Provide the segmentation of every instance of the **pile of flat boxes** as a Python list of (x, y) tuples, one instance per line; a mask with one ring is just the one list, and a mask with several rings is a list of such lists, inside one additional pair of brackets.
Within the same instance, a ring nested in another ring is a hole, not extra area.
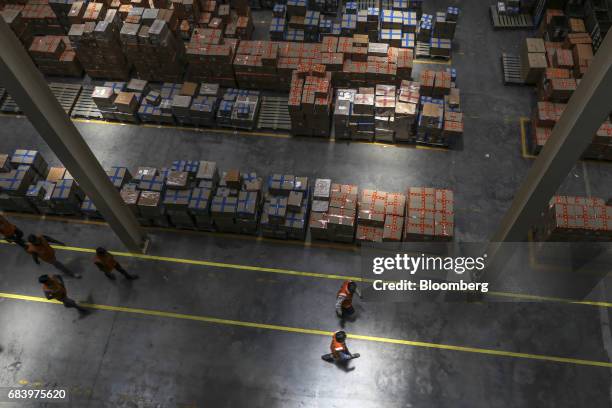
[(202, 126), (213, 126), (215, 122), (215, 115), (220, 99), (220, 88), (218, 84), (184, 82), (177, 94), (173, 95), (171, 107), (173, 116), (178, 124), (201, 127)]
[(420, 79), (420, 110), (417, 123), (417, 132), (410, 142), (447, 147), (452, 147), (463, 134), (463, 117), (460, 104), (460, 90), (454, 86), (455, 78), (454, 70), (450, 69), (446, 71), (440, 71), (436, 72), (428, 70), (422, 71)]
[(220, 126), (250, 130), (255, 129), (261, 103), (260, 91), (229, 88), (224, 93), (220, 102), (216, 117), (217, 124)]
[(354, 241), (356, 229), (356, 216), (358, 187), (354, 185), (332, 183), (331, 179), (316, 179), (313, 194), (309, 225), (312, 240), (324, 240), (336, 242), (351, 243)]
[(238, 46), (233, 63), (233, 69), (238, 87), (248, 89), (273, 89), (278, 86), (277, 75), (277, 66), (279, 55), (279, 44), (268, 41), (241, 41)]
[[(173, 105), (174, 97), (179, 94), (184, 84), (176, 83), (163, 83), (160, 88), (155, 88), (151, 85), (151, 89), (142, 100), (138, 112), (139, 119), (144, 122), (163, 124), (174, 124), (175, 120), (173, 115)], [(174, 109), (176, 112), (176, 106)]]
[(367, 242), (398, 242), (402, 240), (402, 233), (404, 225), (404, 218), (406, 206), (406, 198), (404, 194), (398, 193), (389, 193), (380, 191), (364, 189), (359, 195), (357, 206), (357, 221), (356, 240), (358, 243)]
[(308, 222), (309, 194), (310, 192), (308, 178), (292, 175), (274, 174), (268, 178), (267, 189), (261, 220), (261, 224), (262, 236), (271, 238), (284, 239), (305, 240)]
[(93, 89), (92, 98), (104, 118), (110, 120), (122, 122), (139, 123), (138, 111), (143, 95), (149, 91), (149, 85), (147, 81), (135, 79), (131, 79), (128, 83), (124, 82), (114, 82), (110, 81), (106, 82), (101, 86), (97, 86)]
[(603, 199), (595, 197), (554, 196), (550, 201), (548, 206), (544, 213), (541, 223), (535, 227), (535, 235), (536, 241), (551, 241), (555, 242), (572, 241), (612, 241), (612, 206), (606, 204)]
[(81, 77), (83, 73), (83, 69), (77, 59), (75, 53), (67, 36), (55, 36), (47, 35), (48, 36), (35, 36), (28, 50), (30, 55), (41, 72), (46, 75), (57, 76), (62, 76)]
[(301, 65), (294, 73), (289, 94), (289, 100), (288, 104), (291, 121), (291, 133), (295, 135), (330, 137), (331, 102), (333, 94), (331, 86), (331, 73), (325, 71), (325, 66), (320, 64), (310, 66), (308, 65)]
[(39, 151), (17, 149), (11, 156), (0, 154), (0, 208), (7, 211), (63, 215), (75, 215), (80, 214), (81, 205), (85, 197), (78, 185), (64, 167), (49, 167)]

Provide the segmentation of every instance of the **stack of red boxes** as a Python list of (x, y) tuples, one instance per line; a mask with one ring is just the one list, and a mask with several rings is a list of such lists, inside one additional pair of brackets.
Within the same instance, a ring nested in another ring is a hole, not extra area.
[(537, 241), (612, 241), (612, 207), (606, 205), (604, 199), (593, 197), (554, 196), (550, 201), (544, 215), (542, 224), (535, 228)]
[(210, 82), (217, 83), (225, 87), (236, 87), (233, 71), (232, 64), (236, 50), (237, 40), (233, 39), (223, 39), (220, 30), (210, 29), (195, 29), (190, 41), (186, 46), (186, 51), (188, 63), (187, 72), (187, 78), (192, 81), (199, 82)]
[(266, 41), (240, 41), (233, 64), (233, 67), (238, 87), (246, 89), (274, 89), (278, 87), (277, 68), (279, 53), (279, 48), (277, 43)]
[(36, 36), (29, 48), (30, 55), (42, 73), (46, 75), (68, 76), (79, 77), (83, 75), (83, 70), (77, 59), (69, 40), (68, 36), (49, 36)]
[(331, 73), (325, 72), (325, 66), (318, 64), (301, 64), (295, 72), (292, 79), (288, 102), (291, 121), (291, 133), (295, 135), (330, 137), (331, 115), (332, 110), (331, 107), (333, 94), (331, 84)]
[(438, 240), (443, 241), (452, 240), (454, 228), (454, 200), (452, 190), (429, 188), (409, 188), (407, 202), (407, 217), (404, 230), (404, 241), (417, 241)]
[(400, 242), (402, 239), (405, 219), (406, 195), (399, 193), (390, 193), (372, 190), (363, 190), (359, 196), (358, 205), (358, 211), (356, 239), (359, 242)]

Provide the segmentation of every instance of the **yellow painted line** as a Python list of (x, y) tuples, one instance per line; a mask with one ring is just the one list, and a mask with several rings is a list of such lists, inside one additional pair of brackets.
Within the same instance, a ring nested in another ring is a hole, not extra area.
[[(278, 268), (263, 267), (239, 264), (233, 264), (210, 261), (178, 258), (116, 251), (110, 251), (114, 256), (151, 261), (164, 262), (209, 267), (213, 267), (224, 269), (270, 273), (302, 277), (338, 280), (351, 280), (359, 282), (370, 283), (374, 281), (373, 279), (366, 279), (357, 276), (353, 276), (300, 271)], [(590, 306), (612, 308), (612, 302), (582, 300), (534, 295), (517, 293), (489, 291), (487, 295), (510, 298), (526, 301), (555, 302), (576, 305)], [(78, 247), (53, 245), (51, 246), (58, 250), (82, 253), (95, 253), (95, 249)], [(1, 244), (10, 244), (4, 240), (0, 240)]]
[[(479, 354), (500, 357), (516, 358), (577, 365), (612, 368), (612, 363), (604, 361), (589, 360), (538, 354), (525, 353), (501, 350), (472, 347), (407, 340), (355, 334), (348, 334), (349, 339), (378, 343), (400, 345), (414, 347)], [(227, 319), (146, 309), (82, 303), (82, 306), (92, 309), (141, 315), (194, 321), (229, 326), (311, 335), (330, 337), (334, 332), (324, 330), (303, 328)], [(56, 301), (40, 297), (0, 292), (0, 298), (45, 303), (62, 304)]]
[(452, 65), (452, 58), (447, 61), (432, 60), (422, 59), (414, 59), (413, 62), (415, 64), (424, 64), (424, 65), (428, 64), (447, 65)]

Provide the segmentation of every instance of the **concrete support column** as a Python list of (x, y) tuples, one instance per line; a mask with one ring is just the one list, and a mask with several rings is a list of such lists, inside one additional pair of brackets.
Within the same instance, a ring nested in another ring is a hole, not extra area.
[(119, 194), (89, 147), (52, 93), (46, 81), (34, 64), (21, 43), (4, 20), (0, 17), (0, 81), (14, 99), (41, 136), (74, 177), (84, 191), (91, 199), (104, 218), (128, 249), (132, 251), (143, 251), (145, 236), (135, 217), (124, 203)]

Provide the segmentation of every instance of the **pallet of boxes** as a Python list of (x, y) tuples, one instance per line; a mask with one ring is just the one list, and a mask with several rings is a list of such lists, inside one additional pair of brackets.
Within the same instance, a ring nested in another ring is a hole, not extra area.
[(359, 195), (357, 206), (358, 210), (357, 221), (356, 241), (359, 243), (368, 242), (398, 242), (402, 240), (402, 233), (404, 225), (404, 219), (406, 203), (406, 198), (404, 194), (398, 193), (389, 193), (380, 191), (364, 189)]
[(356, 229), (356, 218), (358, 187), (354, 185), (332, 183), (330, 179), (316, 179), (313, 194), (309, 225), (312, 240), (324, 240), (336, 242), (350, 243), (354, 242)]
[(223, 95), (217, 110), (216, 121), (219, 126), (251, 130), (255, 128), (261, 104), (260, 91), (228, 88)]
[(331, 117), (331, 106), (333, 95), (331, 84), (331, 73), (325, 71), (325, 66), (321, 64), (310, 65), (304, 64), (299, 67), (294, 73), (291, 83), (288, 106), (291, 120), (291, 134), (296, 135), (330, 137)]
[(451, 190), (443, 189), (414, 187), (408, 188), (406, 206), (406, 220), (404, 228), (404, 241), (449, 241), (453, 239), (454, 233), (454, 196)]
[(47, 35), (48, 36), (35, 36), (28, 50), (30, 55), (41, 72), (46, 75), (55, 76), (60, 76), (81, 77), (83, 74), (83, 69), (80, 64), (73, 49), (68, 36), (55, 36)]
[(309, 196), (309, 182), (307, 177), (303, 177), (291, 175), (275, 174), (268, 178), (267, 186), (268, 188), (265, 198), (261, 220), (261, 229), (263, 237), (282, 239), (305, 240), (308, 222)]
[(232, 64), (235, 56), (238, 40), (232, 39), (224, 38), (220, 29), (208, 28), (196, 28), (186, 46), (186, 55), (188, 64), (186, 72), (187, 79), (194, 82), (205, 82), (216, 83), (224, 87), (236, 87), (236, 83)]
[(554, 196), (550, 201), (544, 213), (542, 221), (535, 229), (535, 237), (537, 241), (561, 242), (572, 241), (612, 241), (612, 206), (606, 204), (605, 200), (595, 197)]
[(143, 94), (148, 91), (148, 83), (142, 80), (132, 79), (129, 83), (121, 82), (107, 82), (102, 86), (97, 86), (93, 89), (92, 98), (94, 102), (100, 111), (104, 119), (128, 123), (139, 123), (138, 111)]
[(12, 155), (0, 154), (0, 208), (4, 211), (8, 211), (32, 213), (37, 213), (38, 210), (31, 200), (25, 196), (31, 186), (41, 180), (45, 180), (48, 170), (48, 165), (42, 156), (38, 151), (32, 150), (16, 149)]
[(259, 219), (261, 215), (262, 187), (262, 179), (254, 172), (241, 173), (238, 169), (232, 169), (222, 173), (218, 187), (214, 195), (211, 200), (211, 216), (215, 229), (220, 232), (234, 233), (256, 235), (257, 231)]

